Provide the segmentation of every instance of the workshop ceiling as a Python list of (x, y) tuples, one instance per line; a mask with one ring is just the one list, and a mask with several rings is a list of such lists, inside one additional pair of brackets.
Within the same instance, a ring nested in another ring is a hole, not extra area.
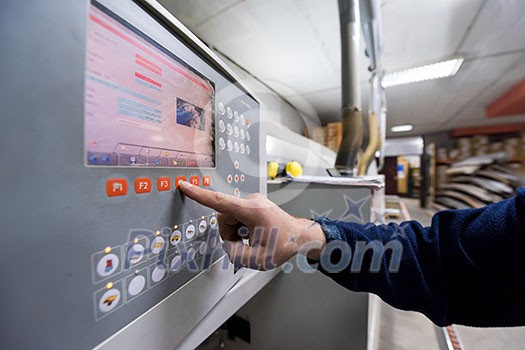
[[(383, 63), (386, 71), (392, 71), (456, 56), (465, 56), (465, 62), (457, 75), (449, 78), (387, 88), (388, 126), (409, 123), (414, 124), (414, 130), (406, 135), (422, 134), (462, 127), (507, 123), (525, 122), (525, 115), (508, 117), (485, 118), (485, 107), (525, 78), (525, 0), (381, 0), (383, 35)], [(206, 43), (225, 55), (311, 117), (320, 119), (323, 124), (339, 120), (340, 98), (340, 42), (337, 0), (160, 0), (162, 4)], [(367, 59), (362, 53), (360, 75), (365, 107), (368, 90)], [(305, 103), (314, 107), (306, 108)]]

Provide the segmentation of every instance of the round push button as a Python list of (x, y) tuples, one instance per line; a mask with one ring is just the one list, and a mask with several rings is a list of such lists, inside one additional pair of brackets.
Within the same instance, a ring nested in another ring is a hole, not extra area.
[(219, 130), (222, 134), (225, 131), (226, 127), (224, 122), (221, 118), (221, 121), (220, 119), (218, 123), (219, 129)]
[(170, 237), (170, 241), (171, 245), (175, 245), (182, 241), (182, 232), (179, 230), (175, 230), (175, 231), (171, 233)]
[(218, 106), (218, 111), (220, 115), (224, 115), (226, 111), (225, 108), (224, 104), (221, 101)]
[(198, 227), (200, 235), (201, 234), (203, 234), (206, 230), (208, 226), (207, 222), (205, 221), (207, 220), (201, 220)]
[(110, 289), (103, 294), (99, 301), (98, 306), (100, 311), (104, 313), (108, 312), (114, 309), (119, 303), (121, 298), (121, 294), (120, 290), (113, 288), (114, 289)]
[(135, 296), (139, 294), (143, 291), (146, 284), (146, 280), (144, 276), (140, 275), (138, 275), (132, 279), (128, 286), (128, 294), (132, 296)]
[(219, 146), (220, 150), (224, 150), (226, 146), (226, 144), (223, 138), (221, 138), (223, 137), (219, 138)]
[(145, 249), (143, 245), (139, 244), (133, 244), (128, 251), (127, 257), (130, 265), (134, 265), (140, 262), (144, 257), (145, 253)]
[(98, 275), (102, 277), (106, 277), (112, 274), (118, 269), (119, 263), (119, 258), (117, 255), (113, 254), (106, 254), (101, 258), (97, 264), (96, 269)]
[(216, 217), (214, 216), (210, 218), (210, 227), (212, 228), (216, 228), (217, 226), (218, 221)]
[(171, 271), (176, 272), (180, 270), (182, 266), (182, 257), (179, 255), (177, 255), (172, 258), (170, 266), (171, 270)]
[(165, 275), (166, 271), (166, 267), (164, 265), (160, 264), (161, 265), (157, 265), (153, 270), (151, 276), (152, 281), (155, 283), (156, 283), (163, 279)]
[(194, 225), (192, 224), (190, 224), (186, 229), (185, 234), (187, 239), (191, 239), (195, 236), (196, 230)]
[(195, 258), (196, 254), (196, 250), (192, 247), (187, 252), (186, 258), (188, 262), (192, 262)]
[(233, 116), (232, 109), (229, 107), (227, 107), (227, 115), (228, 119), (231, 119)]
[(155, 237), (152, 242), (151, 245), (151, 252), (154, 254), (159, 254), (164, 248), (166, 243), (164, 238), (162, 237)]
[(199, 253), (200, 255), (204, 255), (206, 253), (207, 249), (207, 247), (208, 247), (206, 242), (201, 242), (201, 244), (199, 246)]

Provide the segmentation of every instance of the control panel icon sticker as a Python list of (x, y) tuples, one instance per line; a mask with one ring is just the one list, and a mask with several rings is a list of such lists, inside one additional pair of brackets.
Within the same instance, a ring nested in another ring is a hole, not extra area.
[(182, 238), (182, 233), (180, 230), (176, 230), (172, 232), (170, 236), (170, 242), (173, 246), (181, 242)]
[(141, 293), (146, 285), (146, 279), (145, 277), (141, 275), (136, 275), (131, 281), (128, 286), (128, 292), (130, 296), (135, 296)]
[(163, 279), (166, 273), (166, 268), (164, 265), (160, 264), (161, 265), (157, 265), (153, 270), (151, 276), (152, 281), (155, 283), (157, 283)]
[(201, 220), (198, 227), (200, 235), (201, 234), (203, 234), (206, 230), (208, 226), (208, 225), (206, 220)]
[(122, 178), (117, 178), (119, 179), (108, 179), (106, 183), (106, 192), (109, 197), (119, 196), (123, 196), (127, 194), (128, 188), (128, 184), (127, 180)]
[(114, 309), (120, 303), (121, 295), (121, 291), (115, 288), (112, 288), (105, 292), (99, 300), (98, 306), (100, 311), (104, 313), (108, 312)]
[(196, 232), (195, 226), (192, 224), (191, 224), (187, 226), (185, 233), (187, 239), (191, 239), (195, 236)]
[(165, 246), (165, 239), (162, 237), (155, 237), (151, 244), (151, 252), (154, 254), (158, 254), (163, 251), (163, 250)]
[(210, 227), (212, 228), (216, 228), (217, 226), (218, 221), (216, 217), (214, 216), (210, 218)]
[(97, 264), (96, 270), (98, 275), (102, 277), (106, 277), (111, 275), (112, 274), (118, 269), (119, 263), (119, 258), (117, 255), (113, 254), (106, 254), (101, 258)]
[(152, 183), (151, 179), (147, 178), (136, 178), (135, 181), (134, 185), (135, 191), (137, 194), (147, 193), (151, 192), (152, 188)]
[(169, 191), (171, 188), (171, 181), (169, 177), (159, 177), (157, 180), (157, 187), (158, 191)]
[(173, 257), (170, 264), (170, 268), (172, 272), (177, 272), (181, 269), (182, 265), (182, 257), (179, 255), (177, 255)]
[(144, 258), (145, 254), (145, 249), (143, 245), (141, 244), (133, 244), (128, 251), (127, 257), (130, 265), (134, 265), (138, 263)]

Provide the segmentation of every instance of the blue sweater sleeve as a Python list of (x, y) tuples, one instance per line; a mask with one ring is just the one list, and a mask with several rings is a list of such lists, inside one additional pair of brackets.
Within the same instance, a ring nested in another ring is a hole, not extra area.
[[(518, 189), (516, 197), (479, 209), (444, 211), (435, 214), (430, 227), (422, 227), (418, 222), (408, 221), (401, 224), (377, 225), (365, 225), (331, 220), (324, 218), (318, 219), (327, 238), (327, 247), (334, 243), (347, 243), (347, 252), (343, 249), (327, 249), (317, 268), (338, 283), (351, 290), (372, 292), (389, 304), (400, 309), (418, 311), (424, 314), (437, 325), (461, 324), (481, 327), (500, 326), (525, 326), (525, 252), (525, 189)], [(337, 271), (332, 268), (337, 261), (342, 261), (349, 251), (353, 259), (344, 269)]]

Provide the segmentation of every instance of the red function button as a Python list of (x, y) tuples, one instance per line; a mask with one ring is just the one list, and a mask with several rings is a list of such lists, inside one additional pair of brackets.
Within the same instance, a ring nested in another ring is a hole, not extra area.
[(203, 186), (207, 187), (211, 185), (211, 177), (208, 175), (206, 175), (202, 177), (202, 180)]
[(200, 178), (197, 176), (191, 176), (190, 178), (190, 182), (191, 184), (196, 186), (200, 186)]
[(135, 181), (134, 185), (135, 191), (137, 194), (147, 193), (151, 192), (152, 188), (152, 180), (149, 178), (136, 178)]
[(182, 182), (186, 182), (187, 181), (185, 176), (178, 176), (180, 177), (176, 177), (175, 182), (175, 186), (177, 190)]
[(171, 181), (169, 177), (159, 177), (157, 180), (157, 185), (158, 191), (169, 191), (171, 187)]
[(106, 192), (109, 197), (119, 196), (123, 196), (127, 194), (128, 188), (128, 183), (126, 179), (121, 178), (118, 178), (114, 179), (108, 179), (106, 183)]

